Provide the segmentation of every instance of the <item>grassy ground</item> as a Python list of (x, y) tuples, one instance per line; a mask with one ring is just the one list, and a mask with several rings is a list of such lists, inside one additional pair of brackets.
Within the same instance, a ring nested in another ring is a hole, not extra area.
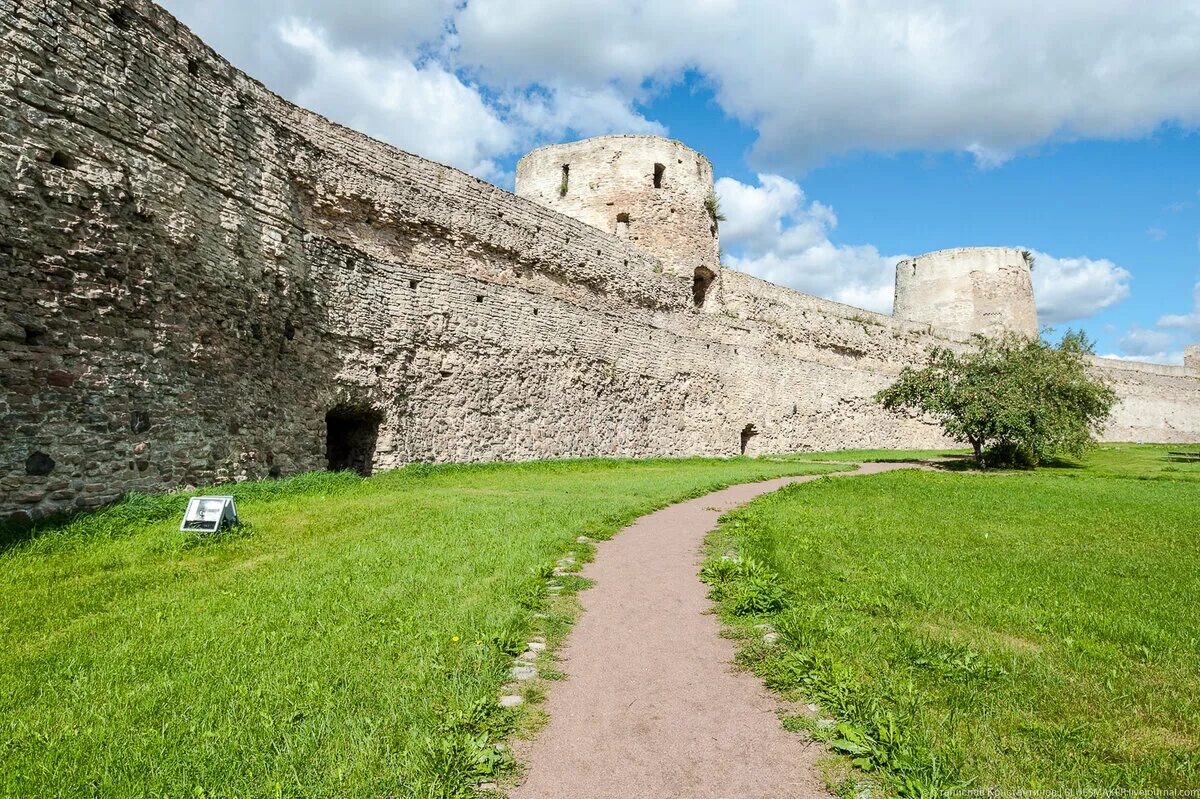
[(929, 450), (877, 450), (858, 449), (856, 450), (842, 450), (822, 452), (807, 452), (768, 457), (794, 461), (882, 462), (917, 461), (935, 458), (951, 458), (969, 455), (971, 451), (964, 449)]
[(497, 691), (530, 633), (561, 634), (568, 618), (533, 619), (545, 605), (546, 567), (584, 535), (600, 539), (656, 507), (730, 483), (815, 470), (802, 464), (696, 459), (640, 462), (590, 461), (479, 467), (411, 468), (363, 480), (346, 474), (322, 474), (233, 487), (245, 528), (210, 539), (177, 532), (185, 496), (143, 497), (47, 530), (0, 552), (0, 797), (457, 796), (511, 764), (491, 743), (517, 725), (519, 712), (496, 710)]
[(900, 472), (786, 488), (729, 515), (712, 541), (715, 553), (735, 548), (744, 561), (709, 560), (704, 576), (713, 583), (725, 618), (745, 636), (754, 622), (771, 622), (781, 637), (776, 646), (748, 637), (742, 659), (778, 690), (821, 706), (819, 717), (797, 715), (786, 723), (812, 732), (861, 769), (841, 786), (849, 794), (868, 771), (900, 795), (926, 796), (935, 788), (1179, 788), (1200, 786), (1200, 627), (1200, 563), (1194, 558), (1200, 538), (1200, 465), (1177, 463), (1164, 447), (1107, 446), (1085, 462), (1025, 473), (988, 474)]

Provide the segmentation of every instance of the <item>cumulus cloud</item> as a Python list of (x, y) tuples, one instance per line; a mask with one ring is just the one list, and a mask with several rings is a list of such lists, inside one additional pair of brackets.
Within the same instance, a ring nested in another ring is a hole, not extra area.
[[(715, 187), (728, 220), (721, 225), (721, 238), (728, 265), (779, 284), (879, 312), (890, 313), (893, 299), (895, 264), (908, 255), (880, 253), (876, 246), (836, 244), (830, 239), (838, 224), (833, 208), (807, 198), (800, 184), (779, 175), (759, 174), (755, 187), (730, 178), (720, 178)], [(1035, 250), (1034, 289), (1041, 323), (1052, 324), (1085, 320), (1129, 297), (1132, 274), (1108, 259), (1062, 258)], [(1172, 317), (1170, 323), (1185, 324), (1190, 317)]]
[(724, 260), (728, 266), (776, 283), (866, 309), (890, 314), (893, 298), (895, 265), (903, 256), (884, 256), (872, 245), (837, 245), (830, 240), (830, 233), (837, 227), (837, 217), (832, 209), (818, 202), (808, 200), (799, 184), (777, 175), (763, 174), (758, 176), (758, 186), (751, 186), (728, 177), (717, 180), (716, 191), (726, 220), (721, 226), (722, 247), (728, 252)]
[[(317, 62), (280, 42), (274, 31), (285, 18), (321, 32), (331, 52), (356, 52), (388, 74), (402, 58), (418, 73), (437, 68), (488, 88), (478, 96), (511, 128), (512, 141), (528, 139), (530, 120), (542, 118), (547, 136), (564, 129), (582, 135), (616, 128), (655, 129), (635, 112), (635, 104), (690, 73), (709, 84), (722, 110), (755, 128), (760, 136), (751, 157), (762, 167), (797, 169), (843, 151), (952, 150), (970, 154), (982, 168), (998, 167), (1024, 147), (1055, 138), (1141, 136), (1164, 124), (1200, 124), (1200, 97), (1192, 79), (1200, 53), (1200, 7), (1192, 0), (1160, 0), (1151, 13), (1137, 0), (965, 3), (948, 0), (776, 0), (684, 2), (680, 0), (393, 0), (379, 4), (331, 0), (164, 0), (165, 4), (237, 64), (291, 99), (312, 87)], [(536, 108), (539, 93), (552, 99), (546, 112), (522, 114), (515, 97), (528, 96)], [(386, 123), (391, 111), (363, 106), (358, 115), (372, 118), (372, 128)], [(439, 84), (453, 100), (459, 93), (450, 81)]]
[(482, 99), (478, 91), (433, 61), (419, 66), (404, 58), (373, 56), (350, 49), (335, 49), (322, 32), (293, 19), (279, 27), (279, 37), (286, 44), (308, 57), (314, 67), (314, 76), (294, 93), (297, 102), (338, 120), (351, 127), (403, 148), (486, 177), (497, 171), (491, 156), (513, 148), (514, 134)]
[(567, 85), (551, 85), (511, 92), (504, 99), (511, 125), (518, 131), (523, 142), (528, 143), (548, 138), (556, 141), (571, 135), (590, 136), (611, 133), (639, 133), (666, 135), (667, 129), (662, 124), (647, 119), (631, 107), (628, 100), (610, 85), (593, 89)]
[(1169, 354), (1175, 342), (1175, 337), (1169, 333), (1161, 330), (1148, 329), (1135, 325), (1120, 339), (1120, 348), (1124, 354), (1135, 357), (1148, 358), (1161, 358)]
[(1086, 319), (1121, 302), (1129, 296), (1132, 277), (1129, 271), (1106, 259), (1092, 259), (1084, 257), (1060, 258), (1035, 250), (1035, 267), (1033, 271), (1033, 282), (1040, 323), (1045, 324), (1057, 324)]
[(1158, 320), (1157, 327), (1173, 331), (1179, 335), (1200, 337), (1200, 282), (1196, 282), (1193, 291), (1193, 308), (1190, 313), (1178, 315), (1165, 315)]
[(666, 127), (634, 111), (634, 99), (613, 85), (587, 86), (545, 76), (535, 85), (486, 86), (469, 77), (479, 71), (457, 64), (454, 15), (462, 6), (454, 0), (370, 4), (304, 0), (267, 0), (258, 4), (235, 0), (164, 0), (164, 4), (236, 65), (288, 99), (398, 147), (502, 183), (512, 179), (498, 168), (497, 160), (521, 152), (547, 141), (617, 132), (666, 134)]
[(1108, 354), (1104, 356), (1123, 360), (1140, 361), (1178, 365), (1184, 362), (1184, 346), (1200, 338), (1200, 281), (1193, 288), (1193, 308), (1189, 313), (1161, 316), (1151, 329), (1134, 323), (1119, 341), (1120, 352)]
[(763, 166), (804, 166), (833, 153), (856, 150), (957, 150), (970, 153), (985, 167), (997, 166), (1023, 147), (1053, 138), (1138, 136), (1172, 121), (1188, 125), (1200, 123), (1200, 100), (1192, 76), (1200, 51), (1200, 7), (1190, 0), (1162, 0), (1150, 12), (1137, 0), (965, 3), (937, 0), (896, 3), (885, 0), (756, 0), (752, 3), (621, 0), (471, 0), (455, 19), (463, 61), (478, 65), (497, 81), (530, 82), (549, 72), (586, 86), (615, 82), (627, 87), (672, 80), (690, 68), (710, 81), (721, 108), (758, 129), (757, 157)]

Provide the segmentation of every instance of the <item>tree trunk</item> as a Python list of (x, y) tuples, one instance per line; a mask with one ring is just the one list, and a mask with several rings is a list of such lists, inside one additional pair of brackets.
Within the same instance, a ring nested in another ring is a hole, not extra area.
[(980, 469), (985, 471), (986, 465), (983, 454), (983, 440), (972, 437), (968, 437), (974, 451), (974, 457)]

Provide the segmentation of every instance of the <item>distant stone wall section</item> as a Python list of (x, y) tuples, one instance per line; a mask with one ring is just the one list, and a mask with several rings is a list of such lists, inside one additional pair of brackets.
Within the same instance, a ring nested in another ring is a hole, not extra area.
[(1185, 348), (1185, 366), (1194, 371), (1200, 374), (1200, 345), (1192, 345)]
[(896, 268), (894, 315), (900, 319), (932, 325), (939, 328), (988, 335), (1012, 332), (1035, 337), (1039, 330), (1031, 278), (1032, 256), (1025, 251), (999, 247), (946, 249), (901, 261)]
[[(647, 248), (451, 169), (391, 148), (287, 103), (231, 67), (163, 10), (146, 1), (50, 0), (33, 5), (0, 0), (0, 378), (0, 517), (38, 515), (97, 505), (129, 492), (289, 474), (336, 465), (382, 469), (418, 462), (605, 456), (731, 455), (845, 447), (937, 447), (948, 443), (928, 423), (885, 415), (870, 398), (933, 343), (965, 347), (964, 338), (813, 298), (722, 269), (698, 309), (692, 264), (708, 263), (715, 240), (706, 226), (696, 251)], [(1116, 427), (1163, 440), (1200, 439), (1196, 380), (1177, 368), (1106, 366), (1118, 372), (1133, 415)]]

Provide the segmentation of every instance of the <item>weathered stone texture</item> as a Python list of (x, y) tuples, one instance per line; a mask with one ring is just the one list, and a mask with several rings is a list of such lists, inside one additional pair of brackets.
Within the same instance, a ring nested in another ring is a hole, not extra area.
[(1020, 250), (998, 247), (976, 247), (944, 250), (901, 261), (896, 268), (894, 315), (899, 319), (930, 324), (939, 328), (988, 335), (1010, 332), (1036, 337), (1039, 329), (1031, 279), (1032, 257)]
[[(326, 467), (326, 413), (374, 415), (380, 421), (372, 464), (591, 456), (724, 455), (847, 446), (937, 446), (945, 443), (934, 427), (882, 414), (870, 397), (934, 341), (963, 347), (962, 338), (791, 292), (723, 269), (698, 310), (691, 264), (714, 264), (715, 240), (705, 222), (699, 244), (688, 251), (681, 231), (702, 222), (707, 160), (674, 144), (669, 151), (705, 174), (685, 187), (690, 218), (673, 239), (628, 241), (454, 170), (396, 150), (286, 103), (231, 67), (165, 12), (146, 1), (46, 0), (37, 4), (0, 0), (0, 378), (0, 515), (39, 514), (98, 504), (129, 491), (285, 474)], [(1115, 429), (1145, 431), (1137, 437), (1200, 438), (1196, 384), (1178, 369), (1110, 365), (1135, 413)], [(667, 156), (648, 143), (638, 170)], [(661, 190), (680, 189), (668, 162)]]
[(647, 135), (611, 135), (539, 148), (524, 156), (517, 165), (515, 188), (516, 194), (612, 234), (659, 258), (668, 271), (691, 278), (698, 267), (715, 274), (719, 267), (719, 247), (712, 165), (706, 157), (676, 141)]
[(1193, 371), (1200, 372), (1200, 345), (1190, 345), (1185, 350), (1185, 366)]

